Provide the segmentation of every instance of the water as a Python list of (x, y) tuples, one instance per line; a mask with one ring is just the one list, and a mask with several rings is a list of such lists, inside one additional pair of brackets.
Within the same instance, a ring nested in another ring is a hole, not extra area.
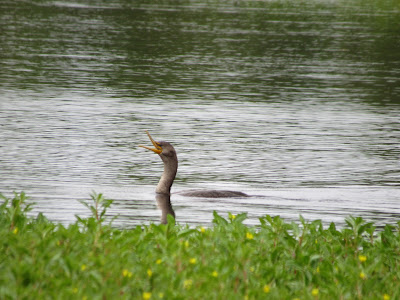
[(158, 156), (136, 146), (150, 143), (144, 131), (149, 130), (156, 139), (169, 141), (176, 147), (180, 164), (173, 191), (204, 187), (239, 190), (253, 196), (245, 199), (193, 199), (173, 194), (171, 200), (180, 224), (209, 226), (213, 209), (222, 214), (248, 212), (247, 224), (258, 224), (258, 218), (266, 214), (279, 215), (288, 220), (297, 220), (300, 214), (309, 220), (321, 219), (326, 223), (334, 221), (342, 225), (347, 215), (361, 216), (380, 225), (400, 221), (400, 199), (400, 7), (395, 3), (318, 1), (300, 4), (295, 1), (201, 3), (196, 1), (130, 3), (123, 1), (64, 2), (60, 1), (24, 2), (2, 1), (0, 9), (0, 192), (10, 197), (13, 190), (24, 190), (36, 204), (33, 213), (43, 212), (49, 219), (67, 224), (75, 220), (75, 215), (88, 216), (89, 212), (77, 200), (89, 199), (89, 193), (93, 190), (115, 200), (108, 216), (119, 215), (114, 225), (125, 227), (159, 221), (160, 213), (156, 205), (154, 190), (163, 167)]

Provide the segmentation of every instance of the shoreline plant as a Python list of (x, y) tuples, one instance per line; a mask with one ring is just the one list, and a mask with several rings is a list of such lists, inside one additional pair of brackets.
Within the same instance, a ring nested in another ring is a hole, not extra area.
[(400, 221), (397, 226), (387, 225), (380, 231), (376, 231), (375, 226), (359, 217), (347, 217), (345, 228), (338, 230), (334, 223), (325, 229), (320, 220), (309, 222), (300, 217), (300, 222), (286, 222), (278, 216), (267, 216), (260, 218), (260, 227), (250, 227), (243, 224), (247, 214), (231, 215), (224, 219), (214, 211), (213, 226), (209, 228), (175, 225), (175, 220), (169, 216), (167, 224), (152, 224), (131, 229), (118, 229), (104, 223), (107, 209), (113, 203), (101, 194), (91, 194), (91, 203), (84, 203), (92, 211), (92, 216), (86, 219), (78, 217), (76, 222), (67, 226), (50, 222), (43, 214), (28, 218), (27, 213), (31, 208), (24, 193), (15, 193), (12, 200), (1, 195), (0, 221), (0, 299), (205, 299), (303, 299), (400, 299)]

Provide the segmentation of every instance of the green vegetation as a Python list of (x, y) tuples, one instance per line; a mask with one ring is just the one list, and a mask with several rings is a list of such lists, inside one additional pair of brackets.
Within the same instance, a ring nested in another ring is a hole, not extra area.
[(167, 225), (154, 224), (123, 230), (114, 228), (105, 223), (106, 209), (113, 203), (99, 194), (93, 194), (91, 203), (86, 204), (94, 216), (86, 219), (77, 218), (76, 222), (67, 227), (50, 222), (41, 213), (34, 219), (25, 214), (31, 209), (26, 204), (26, 195), (22, 193), (9, 200), (1, 195), (0, 216), (0, 299), (206, 299), (249, 299), (400, 299), (400, 221), (396, 227), (388, 225), (378, 233), (372, 224), (358, 218), (348, 217), (346, 228), (339, 230), (333, 224), (324, 229), (320, 221), (307, 222), (301, 218), (299, 223), (288, 223), (279, 217), (266, 216), (260, 219), (261, 225), (256, 228), (243, 225), (246, 214), (231, 215), (226, 219), (214, 213), (213, 228), (175, 226), (172, 217)]

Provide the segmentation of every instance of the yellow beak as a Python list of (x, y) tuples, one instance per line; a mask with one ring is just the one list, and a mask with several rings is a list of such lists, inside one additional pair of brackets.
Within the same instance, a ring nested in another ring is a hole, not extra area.
[(159, 143), (155, 142), (147, 130), (144, 132), (146, 132), (150, 140), (154, 146), (155, 148), (148, 147), (143, 145), (139, 145), (139, 147), (143, 147), (144, 148), (152, 151), (158, 154), (162, 153), (163, 150)]

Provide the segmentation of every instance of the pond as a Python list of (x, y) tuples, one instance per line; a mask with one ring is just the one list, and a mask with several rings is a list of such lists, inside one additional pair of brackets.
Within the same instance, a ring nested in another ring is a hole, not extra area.
[(0, 9), (0, 192), (7, 196), (23, 189), (35, 204), (33, 214), (42, 212), (51, 220), (67, 224), (75, 221), (75, 215), (88, 216), (89, 212), (78, 200), (88, 199), (92, 190), (115, 200), (108, 212), (110, 217), (120, 215), (114, 222), (115, 226), (127, 227), (159, 221), (161, 212), (157, 208), (154, 191), (163, 168), (159, 156), (136, 146), (140, 144), (151, 145), (144, 130), (149, 130), (156, 140), (164, 140), (173, 144), (178, 154), (179, 168), (172, 192), (195, 188), (230, 189), (248, 193), (250, 198), (218, 199), (191, 198), (172, 194), (171, 201), (179, 224), (210, 226), (214, 209), (220, 214), (248, 212), (247, 224), (259, 224), (258, 218), (270, 213), (298, 222), (300, 214), (307, 220), (322, 219), (324, 223), (335, 222), (342, 225), (347, 215), (361, 216), (380, 225), (399, 222), (400, 217), (400, 5), (381, 1), (230, 1), (137, 1), (47, 1), (1, 1)]

